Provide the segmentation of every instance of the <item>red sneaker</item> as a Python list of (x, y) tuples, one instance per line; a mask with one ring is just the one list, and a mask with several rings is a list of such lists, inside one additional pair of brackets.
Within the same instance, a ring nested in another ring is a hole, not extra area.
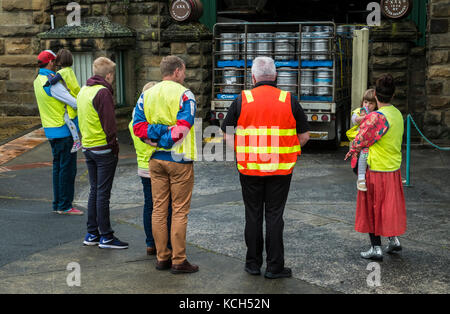
[(73, 208), (63, 211), (58, 211), (59, 214), (70, 215), (83, 215), (84, 213), (84, 212), (79, 210), (75, 208)]

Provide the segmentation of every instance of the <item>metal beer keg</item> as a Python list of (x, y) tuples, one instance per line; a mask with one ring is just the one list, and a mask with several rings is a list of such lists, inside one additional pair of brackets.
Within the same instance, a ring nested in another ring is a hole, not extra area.
[(237, 33), (222, 33), (220, 37), (220, 53), (221, 51), (220, 59), (223, 60), (235, 60), (239, 59), (239, 34)]

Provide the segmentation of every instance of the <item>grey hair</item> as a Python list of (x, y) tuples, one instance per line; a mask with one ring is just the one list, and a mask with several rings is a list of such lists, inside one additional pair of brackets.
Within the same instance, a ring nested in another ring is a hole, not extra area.
[(253, 60), (252, 69), (251, 68), (252, 74), (255, 78), (256, 82), (263, 81), (274, 81), (276, 78), (277, 74), (275, 65), (273, 59), (269, 57), (258, 57)]

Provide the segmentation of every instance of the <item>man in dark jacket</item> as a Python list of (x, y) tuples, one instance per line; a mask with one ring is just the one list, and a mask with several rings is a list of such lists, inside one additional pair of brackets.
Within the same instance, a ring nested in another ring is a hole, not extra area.
[(115, 172), (118, 161), (119, 146), (117, 139), (117, 130), (115, 116), (112, 84), (114, 81), (115, 63), (104, 57), (100, 57), (93, 62), (93, 72), (94, 76), (90, 78), (80, 91), (77, 98), (79, 123), (82, 136), (82, 145), (88, 169), (91, 188), (88, 201), (88, 211), (87, 234), (83, 243), (87, 245), (97, 245), (101, 248), (123, 249), (128, 247), (128, 243), (123, 242), (116, 238), (110, 224), (110, 214), (109, 201)]

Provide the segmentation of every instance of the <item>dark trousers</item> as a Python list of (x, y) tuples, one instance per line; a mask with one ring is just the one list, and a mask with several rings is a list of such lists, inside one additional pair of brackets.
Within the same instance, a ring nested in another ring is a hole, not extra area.
[(48, 139), (51, 146), (53, 158), (53, 195), (54, 193), (53, 208), (54, 211), (64, 211), (72, 208), (72, 204), (74, 197), (74, 186), (77, 169), (76, 160), (78, 154), (70, 152), (73, 145), (73, 141), (72, 137), (64, 137), (66, 138)]
[(113, 181), (118, 160), (118, 156), (112, 153), (102, 154), (95, 154), (88, 150), (84, 152), (89, 175), (90, 191), (88, 201), (88, 211), (87, 232), (93, 234), (99, 234), (102, 236), (111, 236), (114, 232), (111, 227), (110, 220), (110, 198)]
[(266, 234), (265, 238), (266, 246), (266, 262), (267, 266), (266, 270), (273, 273), (278, 273), (284, 269), (284, 256), (283, 233), (284, 225), (283, 216), (284, 210), (288, 195), (292, 175), (259, 177), (260, 176), (248, 176), (240, 174), (240, 179), (245, 209), (245, 241), (247, 246), (246, 265), (251, 268), (255, 268), (259, 269), (262, 265), (263, 260), (262, 255), (264, 246), (263, 231), (263, 220), (265, 216), (266, 230)]
[[(155, 244), (152, 232), (152, 223), (153, 203), (152, 196), (151, 179), (149, 178), (141, 177), (142, 184), (143, 186), (144, 198), (143, 221), (144, 229), (146, 236), (146, 241), (147, 247), (155, 247)], [(169, 233), (168, 248), (171, 249), (170, 238), (171, 221), (172, 211), (172, 203), (170, 200), (168, 210), (168, 217), (167, 222)]]

